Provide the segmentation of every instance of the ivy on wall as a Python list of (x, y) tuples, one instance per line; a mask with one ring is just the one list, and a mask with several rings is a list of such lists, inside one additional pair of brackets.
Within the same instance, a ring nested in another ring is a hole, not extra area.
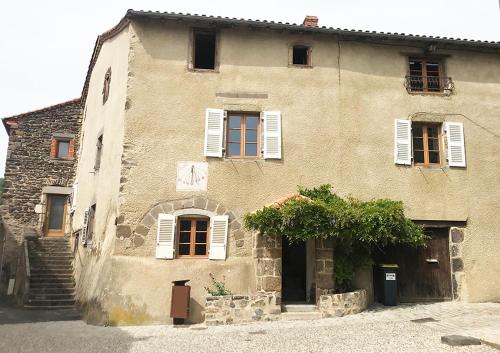
[(421, 246), (425, 244), (426, 237), (421, 227), (417, 225), (404, 215), (404, 207), (402, 202), (385, 199), (363, 201), (350, 197), (344, 199), (332, 192), (332, 185), (326, 184), (313, 189), (299, 188), (300, 197), (290, 198), (277, 207), (266, 207), (244, 216), (245, 227), (250, 230), (258, 231), (263, 234), (275, 236), (284, 236), (291, 242), (304, 241), (308, 239), (332, 239), (334, 244), (334, 273), (337, 292), (351, 290), (355, 272), (358, 268), (371, 264), (371, 254), (374, 248), (382, 248), (388, 245), (403, 244), (410, 246)]

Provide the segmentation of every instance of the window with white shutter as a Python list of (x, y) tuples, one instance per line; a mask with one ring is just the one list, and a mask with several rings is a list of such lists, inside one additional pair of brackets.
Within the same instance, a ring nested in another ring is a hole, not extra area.
[(204, 155), (208, 157), (223, 157), (223, 147), (224, 125), (224, 110), (220, 109), (206, 109), (205, 124), (205, 132), (204, 151)]
[(466, 167), (465, 150), (464, 137), (463, 124), (459, 122), (445, 122), (445, 129), (447, 137), (447, 146), (448, 144), (447, 157), (449, 166), (462, 167)]
[(278, 111), (268, 111), (263, 113), (263, 155), (264, 159), (281, 159), (282, 154), (281, 149), (282, 149), (281, 132), (281, 113)]
[(214, 260), (225, 260), (226, 258), (227, 239), (228, 233), (228, 215), (223, 215), (221, 216), (216, 216), (212, 217), (211, 221), (210, 234), (210, 240), (209, 259)]
[(175, 220), (175, 216), (168, 214), (159, 214), (158, 216), (157, 233), (156, 258), (167, 259), (174, 259), (174, 250), (175, 228), (176, 223)]
[(82, 244), (85, 245), (87, 240), (88, 225), (89, 221), (90, 208), (87, 208), (84, 212), (84, 218), (83, 225), (81, 231), (80, 239)]
[(395, 164), (410, 165), (412, 164), (411, 153), (411, 120), (395, 119), (395, 137), (394, 158)]

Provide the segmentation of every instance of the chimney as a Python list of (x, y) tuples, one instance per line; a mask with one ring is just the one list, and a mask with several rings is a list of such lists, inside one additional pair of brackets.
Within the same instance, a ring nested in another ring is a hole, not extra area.
[(318, 17), (314, 16), (306, 16), (303, 22), (303, 25), (309, 27), (317, 27), (318, 25)]

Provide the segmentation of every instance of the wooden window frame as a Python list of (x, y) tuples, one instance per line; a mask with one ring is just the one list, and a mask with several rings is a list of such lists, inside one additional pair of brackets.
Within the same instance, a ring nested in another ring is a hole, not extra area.
[[(69, 139), (56, 139), (56, 144), (55, 159), (62, 160), (68, 160), (73, 159), (69, 157), (71, 153), (70, 151), (71, 145), (71, 140)], [(66, 157), (59, 157), (59, 153), (60, 143), (63, 142), (68, 143), (68, 151)]]
[[(74, 160), (74, 148), (75, 140), (71, 138), (56, 137), (52, 137), (51, 145), (50, 158), (51, 160), (56, 161), (70, 161)], [(67, 157), (59, 157), (59, 151), (60, 143), (63, 142), (68, 143), (68, 152), (66, 156)]]
[[(220, 34), (217, 29), (211, 28), (196, 27), (190, 29), (189, 46), (188, 70), (193, 72), (204, 73), (219, 73), (219, 56), (220, 40), (219, 42)], [(214, 69), (204, 69), (195, 67), (196, 35), (198, 33), (209, 33), (215, 35), (215, 46)]]
[[(444, 61), (442, 58), (426, 57), (412, 56), (407, 57), (407, 73), (408, 77), (412, 77), (411, 72), (410, 61), (420, 61), (422, 66), (422, 82), (423, 86), (421, 91), (413, 89), (410, 81), (410, 93), (415, 94), (444, 94), (445, 78)], [(438, 91), (433, 91), (429, 89), (427, 70), (427, 62), (434, 62), (438, 63), (439, 73), (438, 77), (440, 86)], [(424, 77), (426, 78), (424, 81)]]
[[(231, 159), (248, 159), (252, 160), (261, 159), (261, 119), (260, 112), (238, 112), (235, 111), (231, 112), (227, 112), (227, 118), (225, 124), (226, 129), (225, 138), (225, 157)], [(245, 156), (246, 148), (246, 119), (248, 115), (254, 115), (258, 117), (257, 132), (257, 140), (256, 144), (257, 156)], [(231, 115), (241, 115), (240, 136), (240, 155), (234, 156), (229, 156), (229, 145), (230, 141), (229, 138), (231, 130), (238, 130), (236, 129), (229, 129), (229, 119)]]
[[(296, 43), (289, 46), (289, 67), (302, 68), (312, 68), (312, 46), (306, 44)], [(297, 48), (295, 47), (307, 48), (307, 64), (294, 64), (293, 61), (293, 56), (294, 48)]]
[[(423, 149), (424, 157), (424, 162), (414, 162), (414, 166), (440, 166), (444, 165), (443, 160), (443, 145), (442, 138), (443, 140), (442, 127), (442, 123), (424, 122), (418, 122), (412, 124), (412, 155), (414, 160), (414, 156), (415, 148), (413, 142), (413, 129), (417, 126), (422, 128)], [(438, 163), (430, 163), (429, 160), (428, 131), (429, 127), (433, 127), (437, 128), (438, 135), (439, 161)]]
[[(208, 258), (209, 254), (210, 242), (210, 227), (211, 223), (209, 217), (196, 216), (182, 216), (177, 219), (177, 226), (175, 242), (175, 257), (180, 259), (184, 258), (189, 259), (203, 258), (202, 259)], [(207, 221), (206, 249), (205, 255), (195, 255), (196, 233), (196, 221)], [(188, 220), (191, 222), (190, 237), (190, 255), (179, 255), (180, 236), (181, 228), (180, 223), (184, 220)]]

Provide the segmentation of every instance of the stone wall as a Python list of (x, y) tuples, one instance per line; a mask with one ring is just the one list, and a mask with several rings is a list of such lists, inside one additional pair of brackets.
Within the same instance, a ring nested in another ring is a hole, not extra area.
[(366, 290), (362, 289), (357, 291), (338, 294), (324, 294), (319, 297), (318, 307), (323, 317), (339, 317), (351, 314), (359, 313), (365, 310), (368, 305), (368, 298)]
[(210, 326), (252, 322), (253, 321), (272, 321), (280, 319), (281, 309), (281, 299), (279, 293), (273, 292), (260, 292), (255, 295), (247, 296), (239, 295), (217, 296), (210, 296), (206, 298), (205, 309), (205, 323)]
[[(62, 134), (66, 136), (74, 136), (75, 143), (72, 147), (77, 151), (79, 147), (78, 143), (81, 121), (80, 98), (39, 110), (3, 119), (8, 131), (9, 139), (6, 163), (3, 202), (1, 213), (5, 225), (7, 236), (7, 246), (4, 262), (14, 267), (17, 251), (16, 246), (22, 239), (25, 233), (35, 234), (40, 233), (43, 223), (39, 214), (35, 213), (35, 205), (41, 204), (42, 187), (47, 186), (60, 186), (67, 187), (72, 186), (77, 158), (65, 160), (51, 159), (51, 147), (54, 134)], [(13, 273), (12, 267), (8, 272)]]
[(450, 230), (450, 247), (451, 269), (452, 277), (453, 299), (461, 299), (460, 293), (464, 293), (463, 292), (462, 288), (465, 276), (464, 269), (464, 263), (462, 257), (462, 246), (464, 239), (465, 232), (465, 228), (452, 227)]
[(254, 237), (253, 254), (255, 261), (256, 277), (257, 291), (270, 292), (281, 292), (282, 278), (281, 280), (282, 258), (282, 242), (280, 237), (263, 235), (257, 232)]

